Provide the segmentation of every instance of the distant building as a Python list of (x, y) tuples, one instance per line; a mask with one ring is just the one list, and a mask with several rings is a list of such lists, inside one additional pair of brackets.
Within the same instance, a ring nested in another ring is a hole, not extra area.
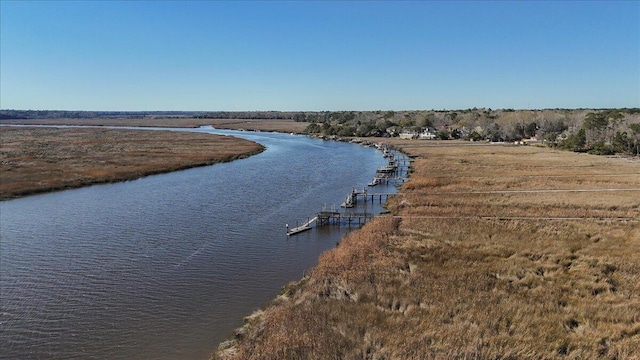
[(530, 145), (543, 143), (535, 136), (532, 137), (528, 139), (522, 139), (521, 141), (523, 145)]
[(423, 132), (418, 135), (418, 138), (422, 140), (433, 140), (437, 139), (437, 132), (434, 128), (430, 128), (428, 127), (424, 129)]
[(403, 130), (399, 135), (400, 138), (403, 139), (414, 139), (418, 138), (418, 133), (414, 131), (410, 130)]
[(386, 129), (386, 131), (387, 135), (392, 137), (400, 135), (399, 134), (399, 127), (395, 126), (393, 126)]

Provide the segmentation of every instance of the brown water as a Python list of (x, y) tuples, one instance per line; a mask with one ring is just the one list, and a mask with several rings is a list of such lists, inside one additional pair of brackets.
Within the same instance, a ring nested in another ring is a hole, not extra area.
[[(320, 253), (333, 247), (348, 230), (347, 226), (314, 229), (287, 239), (284, 225), (301, 223), (324, 206), (339, 205), (353, 186), (365, 187), (379, 166), (386, 163), (379, 151), (347, 143), (331, 142), (284, 134), (222, 131), (263, 143), (268, 149), (261, 154), (234, 162), (143, 178), (139, 180), (34, 196), (0, 203), (0, 357), (4, 359), (135, 358), (162, 359), (206, 359), (219, 343), (229, 337), (244, 317), (276, 296), (281, 286), (302, 276), (304, 271), (315, 264)], [(380, 207), (369, 202), (352, 211), (378, 212)], [(370, 190), (378, 192), (394, 191), (393, 186), (382, 185)], [(205, 132), (215, 132), (211, 129), (198, 129)]]

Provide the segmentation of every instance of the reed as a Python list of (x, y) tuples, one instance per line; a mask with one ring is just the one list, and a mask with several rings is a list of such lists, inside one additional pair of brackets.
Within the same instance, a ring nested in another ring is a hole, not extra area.
[[(640, 359), (640, 201), (640, 163), (627, 159), (607, 158), (526, 147), (443, 145), (416, 141), (395, 143), (415, 158), (411, 179), (387, 205), (393, 216), (378, 218), (348, 236), (334, 249), (322, 255), (316, 267), (302, 280), (285, 286), (281, 295), (247, 323), (235, 339), (223, 345), (212, 358), (237, 359), (481, 359), (582, 359), (587, 358)], [(565, 190), (592, 190), (587, 192)]]
[(0, 174), (0, 200), (44, 192), (84, 186), (92, 184), (129, 180), (148, 175), (167, 172), (232, 160), (258, 153), (264, 149), (260, 145), (249, 141), (223, 136), (205, 134), (157, 131), (90, 129), (19, 128), (0, 127)]

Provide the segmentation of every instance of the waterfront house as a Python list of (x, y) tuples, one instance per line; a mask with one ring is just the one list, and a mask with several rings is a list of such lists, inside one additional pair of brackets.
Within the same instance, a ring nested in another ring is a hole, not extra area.
[(412, 130), (402, 130), (404, 131), (400, 132), (399, 137), (402, 139), (417, 139), (418, 137), (418, 133)]
[(418, 135), (418, 138), (424, 140), (435, 140), (437, 137), (437, 133), (435, 129), (434, 128), (426, 127), (423, 132)]

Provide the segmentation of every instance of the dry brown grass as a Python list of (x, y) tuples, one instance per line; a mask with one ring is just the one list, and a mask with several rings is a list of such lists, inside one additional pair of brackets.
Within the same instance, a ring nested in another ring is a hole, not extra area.
[(1, 124), (36, 125), (61, 125), (84, 126), (129, 126), (152, 127), (182, 127), (191, 128), (206, 125), (211, 125), (211, 119), (199, 119), (188, 117), (157, 117), (150, 116), (138, 118), (117, 117), (109, 118), (66, 118), (44, 119), (3, 119)]
[(305, 122), (296, 122), (292, 120), (274, 119), (202, 119), (187, 117), (156, 117), (150, 116), (142, 118), (98, 118), (58, 119), (2, 120), (3, 124), (51, 125), (98, 126), (129, 126), (152, 127), (184, 127), (189, 128), (212, 125), (217, 128), (237, 130), (241, 129), (250, 130), (302, 133), (309, 124)]
[(289, 133), (303, 133), (309, 123), (305, 122), (296, 122), (292, 120), (271, 120), (249, 119), (248, 120), (242, 119), (216, 119), (210, 120), (210, 124), (216, 128), (237, 130), (242, 129), (247, 130), (270, 131)]
[(234, 341), (223, 344), (214, 357), (233, 359), (505, 359), (640, 359), (640, 174), (640, 163), (629, 160), (582, 155), (545, 149), (413, 141), (395, 143), (415, 158), (411, 179), (387, 205), (393, 216), (379, 218), (345, 238), (337, 248), (321, 256), (317, 267), (303, 280), (284, 287), (283, 294), (264, 310), (249, 319)]
[(91, 128), (87, 129), (20, 128), (0, 127), (0, 200), (36, 193), (83, 186), (91, 184), (129, 180), (149, 175), (232, 160), (260, 152), (262, 148), (259, 144), (236, 138), (206, 134), (184, 133), (164, 131), (114, 130)]

